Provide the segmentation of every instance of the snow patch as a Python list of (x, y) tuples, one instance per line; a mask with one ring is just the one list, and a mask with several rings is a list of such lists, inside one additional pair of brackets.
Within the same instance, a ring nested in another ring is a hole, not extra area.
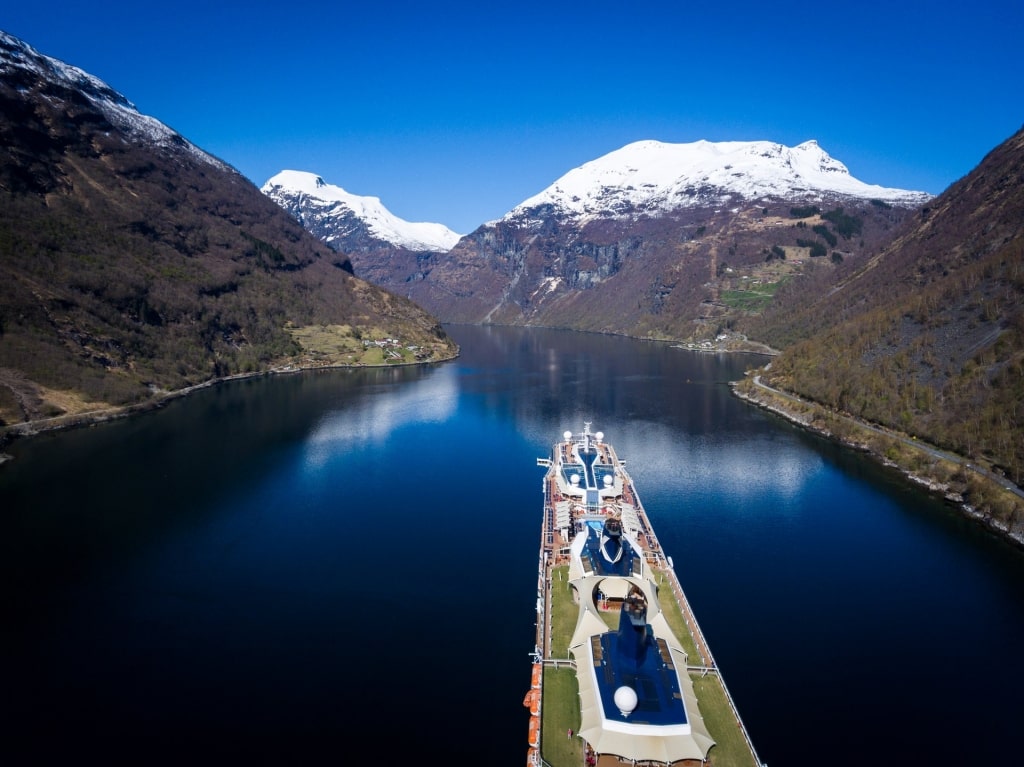
[(280, 204), (286, 200), (297, 197), (304, 198), (303, 204), (320, 202), (333, 208), (331, 215), (340, 217), (350, 212), (364, 222), (374, 236), (392, 244), (416, 251), (431, 251), (448, 252), (464, 236), (439, 223), (409, 222), (394, 215), (383, 205), (378, 197), (353, 195), (340, 187), (326, 183), (321, 176), (314, 173), (294, 170), (283, 170), (267, 181), (260, 190)]
[(536, 208), (549, 205), (565, 217), (582, 221), (600, 217), (623, 217), (637, 210), (653, 215), (684, 207), (691, 207), (738, 196), (750, 200), (772, 197), (819, 199), (828, 194), (880, 200), (898, 204), (918, 205), (932, 198), (931, 194), (869, 185), (851, 176), (845, 165), (827, 154), (814, 139), (792, 147), (767, 141), (697, 142), (677, 145), (649, 140), (634, 142), (568, 172), (543, 191), (521, 203), (502, 219), (522, 221)]
[(21, 40), (0, 30), (0, 74), (21, 70), (30, 72), (47, 81), (80, 92), (116, 127), (133, 138), (165, 148), (183, 150), (198, 160), (231, 172), (236, 172), (223, 162), (201, 150), (172, 129), (155, 118), (140, 113), (132, 102), (98, 78), (78, 68), (56, 59), (42, 54)]

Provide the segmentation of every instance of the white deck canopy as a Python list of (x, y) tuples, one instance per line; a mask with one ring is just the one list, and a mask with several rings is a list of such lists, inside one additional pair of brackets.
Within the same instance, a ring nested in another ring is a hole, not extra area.
[[(572, 559), (570, 563), (570, 582), (579, 600), (577, 623), (569, 648), (576, 662), (581, 708), (581, 723), (579, 733), (598, 753), (612, 754), (635, 761), (653, 761), (668, 764), (686, 759), (704, 761), (715, 742), (706, 729), (687, 669), (687, 656), (659, 608), (654, 584), (642, 577), (611, 577), (585, 572), (578, 558), (585, 533), (581, 533), (574, 542)], [(610, 631), (594, 601), (594, 595), (598, 590), (609, 596), (617, 597), (632, 585), (642, 589), (650, 606), (648, 624), (655, 637), (665, 641), (679, 682), (679, 687), (687, 714), (686, 724), (670, 725), (633, 724), (605, 718), (596, 675), (592, 638)]]

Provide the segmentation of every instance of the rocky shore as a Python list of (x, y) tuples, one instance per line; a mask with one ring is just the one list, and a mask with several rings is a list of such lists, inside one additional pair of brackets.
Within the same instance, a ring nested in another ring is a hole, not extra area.
[(910, 481), (923, 487), (996, 535), (1024, 549), (1024, 491), (1001, 475), (970, 459), (947, 452), (912, 437), (854, 419), (788, 393), (767, 386), (752, 372), (745, 380), (731, 384), (735, 396), (789, 420), (793, 423), (852, 448), (867, 453), (884, 465), (899, 471)]

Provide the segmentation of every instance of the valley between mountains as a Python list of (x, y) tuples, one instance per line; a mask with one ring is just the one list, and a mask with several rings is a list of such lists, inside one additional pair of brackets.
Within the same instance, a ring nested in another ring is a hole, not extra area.
[[(803, 422), (836, 436), (850, 418), (902, 436), (871, 451), (928, 480), (1003, 536), (1023, 540), (1024, 507), (1019, 496), (985, 477), (999, 476), (1019, 489), (1024, 481), (1024, 162), (1024, 133), (1019, 131), (980, 159), (976, 168), (938, 196), (863, 183), (813, 139), (791, 147), (769, 141), (634, 142), (570, 170), (501, 217), (462, 235), (441, 224), (403, 222), (376, 198), (355, 196), (312, 172), (283, 170), (259, 188), (221, 159), (211, 156), (97, 78), (0, 31), (0, 355), (0, 440), (152, 406), (174, 395), (233, 377), (316, 366), (440, 362), (459, 353), (443, 325), (458, 323), (551, 327), (664, 341), (694, 350), (766, 352), (761, 380), (818, 410)], [(904, 454), (904, 436), (961, 457), (965, 464), (949, 467), (930, 454)]]

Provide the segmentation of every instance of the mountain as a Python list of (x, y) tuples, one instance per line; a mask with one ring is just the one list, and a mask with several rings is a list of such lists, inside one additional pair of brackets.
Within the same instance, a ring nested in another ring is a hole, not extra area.
[(462, 237), (440, 223), (412, 223), (399, 218), (386, 209), (378, 197), (363, 197), (350, 194), (340, 187), (328, 184), (319, 176), (312, 173), (286, 170), (269, 179), (261, 191), (287, 211), (307, 229), (336, 251), (343, 253), (351, 260), (356, 274), (380, 286), (401, 291), (407, 276), (422, 274), (432, 268), (439, 258), (456, 244)]
[(932, 198), (927, 194), (862, 183), (812, 140), (792, 148), (766, 141), (675, 144), (641, 140), (576, 168), (502, 217), (459, 239), (454, 233), (440, 241), (395, 236), (395, 225), (383, 223), (377, 198), (356, 198), (310, 174), (288, 172), (268, 182), (263, 189), (322, 240), (351, 258), (357, 275), (407, 296), (447, 322), (541, 325), (706, 343), (712, 339), (742, 342), (741, 324), (770, 305), (778, 285), (815, 271), (817, 281), (845, 262), (848, 268), (884, 241), (909, 213)]
[(870, 185), (851, 177), (846, 167), (811, 141), (792, 148), (765, 141), (676, 144), (642, 140), (568, 172), (549, 187), (461, 239), (447, 254), (417, 260), (364, 257), (356, 268), (369, 279), (403, 293), (445, 321), (550, 326), (652, 338), (685, 340), (695, 344), (742, 342), (741, 324), (770, 305), (777, 286), (811, 272), (831, 272), (843, 264), (856, 264), (888, 238), (904, 219), (932, 197), (928, 194)]
[(12, 35), (0, 34), (0, 425), (158, 400), (165, 393), (239, 373), (264, 371), (276, 366), (377, 361), (382, 352), (362, 339), (397, 338), (405, 343), (399, 357), (430, 359), (449, 357), (457, 351), (435, 319), (407, 300), (353, 276), (350, 260), (325, 246), (245, 178), (156, 119), (139, 113), (129, 100), (89, 73), (41, 54)]
[(768, 199), (815, 202), (875, 199), (906, 206), (918, 206), (931, 198), (928, 194), (868, 185), (852, 177), (844, 165), (827, 154), (813, 139), (792, 148), (766, 141), (698, 142), (686, 144), (672, 144), (655, 141), (637, 141), (569, 172), (546, 189), (517, 206), (502, 220), (515, 221), (552, 217), (579, 224), (593, 219), (634, 219), (640, 216), (662, 216), (684, 209)]
[[(769, 383), (844, 413), (919, 437), (1001, 472), (1019, 487), (1024, 479), (1024, 242), (1024, 128), (988, 154), (973, 171), (915, 213), (878, 252), (828, 285), (790, 286), (782, 308), (762, 316), (757, 331), (761, 338), (786, 347), (762, 376)], [(1024, 508), (996, 507), (992, 512), (1003, 527), (1015, 527), (1019, 538), (1024, 541)], [(970, 503), (983, 505), (976, 496)]]
[(285, 170), (268, 180), (260, 190), (291, 213), (309, 230), (340, 251), (359, 250), (358, 242), (373, 241), (411, 250), (445, 252), (451, 249), (462, 236), (439, 223), (411, 223), (395, 216), (383, 206), (379, 198), (353, 195), (338, 186), (330, 185), (313, 173)]
[[(0, 30), (0, 73), (5, 91), (5, 131), (9, 140), (2, 145), (6, 155), (3, 166), (5, 189), (10, 192), (25, 191), (48, 192), (68, 181), (62, 169), (31, 156), (31, 150), (53, 149), (52, 143), (40, 139), (38, 121), (63, 119), (82, 128), (106, 128), (120, 137), (157, 149), (178, 154), (190, 160), (226, 171), (231, 169), (216, 158), (204, 152), (155, 118), (141, 114), (129, 100), (102, 81), (78, 68), (41, 54), (22, 41)], [(69, 124), (61, 138), (83, 142), (89, 135), (81, 129), (74, 138)], [(55, 109), (46, 109), (45, 100), (55, 99)], [(26, 125), (17, 125), (16, 116), (27, 120)], [(51, 133), (58, 133), (58, 126), (50, 125)], [(30, 143), (33, 139), (40, 140), (39, 145)]]

